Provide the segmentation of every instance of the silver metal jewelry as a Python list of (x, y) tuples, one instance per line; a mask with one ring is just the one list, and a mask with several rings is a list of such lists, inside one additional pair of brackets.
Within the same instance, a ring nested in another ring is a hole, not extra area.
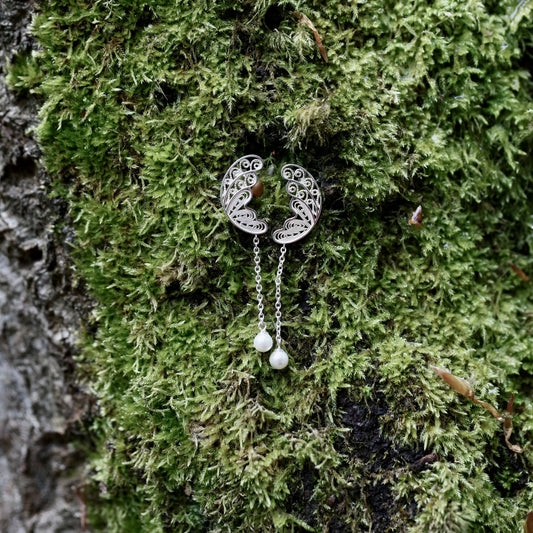
[(282, 177), (287, 180), (286, 190), (291, 197), (290, 207), (295, 216), (286, 220), (282, 228), (273, 232), (272, 236), (275, 242), (282, 244), (287, 244), (295, 242), (308, 235), (317, 222), (321, 212), (322, 204), (322, 199), (319, 187), (312, 175), (301, 166), (293, 164), (288, 164), (283, 167), (281, 171)]
[(258, 317), (259, 325), (259, 332), (254, 339), (254, 347), (261, 352), (267, 352), (272, 348), (273, 342), (272, 338), (266, 329), (266, 325), (264, 319), (264, 309), (262, 291), (262, 285), (260, 259), (259, 237), (255, 234), (253, 239), (254, 247), (254, 254), (256, 290), (257, 296)]
[(285, 260), (286, 246), (283, 244), (280, 251), (280, 255), (277, 272), (275, 280), (276, 292), (276, 301), (275, 305), (276, 311), (275, 315), (276, 317), (276, 337), (277, 347), (280, 348), (281, 342), (281, 278), (284, 264)]
[(283, 167), (281, 171), (282, 177), (287, 180), (286, 190), (291, 197), (290, 207), (295, 216), (286, 220), (281, 229), (275, 230), (272, 234), (273, 240), (281, 245), (279, 262), (275, 281), (276, 285), (276, 349), (271, 353), (270, 363), (273, 368), (280, 369), (287, 367), (289, 356), (281, 346), (281, 279), (286, 251), (286, 244), (293, 243), (307, 236), (316, 224), (320, 215), (322, 206), (322, 198), (319, 187), (312, 175), (300, 165), (288, 164)]
[(261, 352), (267, 352), (272, 348), (273, 342), (272, 338), (266, 329), (264, 318), (264, 308), (262, 290), (262, 284), (260, 260), (259, 235), (266, 233), (268, 229), (267, 223), (259, 219), (256, 212), (247, 206), (253, 197), (252, 188), (258, 181), (257, 172), (263, 168), (263, 161), (261, 157), (254, 155), (246, 155), (233, 163), (225, 174), (221, 184), (220, 197), (223, 208), (231, 222), (241, 230), (253, 235), (255, 272), (259, 328), (259, 332), (254, 339), (254, 347)]
[(246, 205), (252, 200), (252, 188), (258, 181), (257, 172), (263, 168), (263, 161), (261, 157), (254, 155), (247, 155), (239, 159), (232, 164), (226, 173), (222, 181), (220, 196), (221, 202), (224, 209), (231, 222), (237, 227), (248, 234), (258, 235), (266, 233), (268, 229), (268, 225), (265, 221), (258, 219), (257, 213)]
[[(257, 155), (247, 155), (234, 162), (227, 171), (222, 181), (220, 195), (222, 205), (231, 222), (241, 230), (253, 235), (254, 268), (256, 285), (259, 332), (254, 339), (254, 346), (258, 351), (267, 352), (272, 348), (273, 342), (265, 323), (260, 259), (259, 236), (267, 232), (268, 226), (264, 220), (259, 219), (257, 213), (247, 205), (253, 197), (252, 189), (258, 182), (257, 172), (263, 168), (263, 160)], [(321, 213), (322, 199), (319, 187), (311, 174), (299, 165), (289, 164), (282, 167), (281, 174), (287, 181), (286, 189), (291, 198), (290, 207), (295, 216), (286, 220), (281, 228), (272, 233), (273, 240), (281, 245), (280, 254), (275, 280), (276, 349), (270, 354), (270, 363), (273, 368), (282, 369), (287, 366), (289, 358), (281, 346), (282, 341), (281, 332), (282, 322), (281, 305), (281, 279), (287, 250), (286, 245), (297, 241), (308, 235), (315, 225)]]
[(287, 352), (281, 348), (281, 344), (282, 340), (281, 335), (281, 320), (282, 316), (281, 311), (281, 279), (283, 267), (285, 261), (286, 245), (282, 244), (280, 251), (280, 256), (275, 280), (276, 292), (276, 300), (275, 305), (276, 311), (275, 315), (276, 319), (276, 348), (271, 354), (269, 360), (272, 367), (276, 369), (283, 369), (288, 365), (289, 359)]

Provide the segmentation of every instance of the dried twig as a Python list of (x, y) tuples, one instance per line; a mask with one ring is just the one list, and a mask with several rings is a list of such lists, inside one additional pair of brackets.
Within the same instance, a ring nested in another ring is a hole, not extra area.
[(294, 11), (294, 14), (299, 18), (298, 22), (303, 23), (313, 31), (315, 39), (321, 54), (325, 62), (329, 63), (325, 49), (320, 36), (316, 28), (309, 18), (304, 14), (298, 11)]
[(439, 455), (435, 452), (433, 452), (424, 456), (416, 461), (410, 465), (411, 469), (415, 471), (415, 472), (419, 472), (423, 470), (426, 466), (435, 462), (439, 460)]
[(524, 526), (524, 533), (533, 533), (533, 511), (529, 511)]
[(505, 441), (509, 449), (517, 453), (522, 453), (523, 450), (520, 446), (511, 444), (510, 442), (510, 438), (512, 431), (512, 418), (514, 399), (514, 393), (512, 393), (509, 400), (506, 412), (503, 414), (504, 422), (504, 427), (503, 425)]
[(482, 406), (486, 409), (490, 411), (493, 416), (500, 421), (504, 421), (502, 415), (491, 405), (476, 398), (474, 391), (470, 384), (465, 380), (455, 376), (448, 371), (432, 365), (430, 366), (443, 380), (455, 390), (475, 403)]
[(517, 453), (522, 453), (522, 449), (520, 446), (511, 444), (509, 440), (512, 432), (512, 415), (514, 399), (514, 394), (512, 394), (508, 404), (506, 412), (502, 415), (490, 404), (476, 398), (472, 386), (465, 380), (455, 376), (448, 371), (438, 367), (431, 365), (430, 366), (446, 383), (460, 394), (466, 397), (472, 401), (488, 410), (499, 422), (503, 422), (503, 426), (505, 441), (509, 449)]
[(507, 261), (512, 270), (525, 282), (530, 282), (530, 279), (528, 275), (522, 270), (513, 263), (511, 261)]

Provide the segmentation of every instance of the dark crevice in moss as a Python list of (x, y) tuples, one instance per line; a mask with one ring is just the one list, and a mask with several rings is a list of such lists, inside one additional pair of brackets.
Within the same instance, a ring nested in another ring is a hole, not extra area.
[(182, 94), (180, 90), (174, 87), (167, 83), (163, 82), (159, 84), (158, 89), (157, 95), (156, 104), (159, 110), (162, 110), (164, 107), (169, 106), (174, 104), (180, 100)]
[(220, 4), (215, 7), (217, 14), (221, 20), (230, 21), (235, 21), (243, 17), (244, 9), (249, 9), (246, 7), (246, 3), (242, 2), (239, 4), (229, 4), (231, 5)]
[(302, 468), (297, 479), (291, 484), (290, 495), (287, 500), (287, 511), (293, 514), (308, 524), (312, 527), (316, 527), (317, 523), (317, 517), (316, 515), (319, 505), (313, 497), (316, 485), (316, 481), (319, 474), (315, 467), (308, 461)]
[(300, 283), (300, 285), (298, 289), (299, 293), (299, 307), (301, 311), (303, 316), (306, 316), (310, 314), (312, 310), (312, 307), (310, 301), (309, 287), (309, 283), (305, 280)]
[(259, 131), (255, 132), (243, 132), (243, 137), (239, 145), (243, 154), (256, 154), (265, 158), (274, 155), (276, 159), (281, 160), (285, 159), (288, 153), (284, 142), (279, 130), (282, 125), (276, 124), (267, 124), (260, 127)]
[(279, 27), (283, 20), (285, 20), (291, 16), (294, 9), (293, 5), (287, 4), (280, 5), (278, 4), (274, 4), (269, 6), (264, 15), (263, 21), (267, 29), (271, 31), (275, 30)]
[[(383, 435), (383, 419), (394, 416), (387, 403), (383, 394), (378, 393), (363, 402), (354, 402), (349, 394), (342, 392), (338, 395), (337, 404), (342, 416), (341, 420), (342, 426), (350, 429), (349, 433), (336, 441), (336, 447), (342, 455), (352, 461), (357, 461), (364, 472), (359, 487), (353, 491), (352, 498), (356, 498), (361, 492), (369, 514), (369, 520), (372, 524), (372, 531), (391, 532), (396, 530), (397, 518), (406, 502), (396, 502), (393, 494), (392, 486), (402, 468), (408, 467), (419, 473), (429, 467), (435, 458), (419, 446), (413, 447), (404, 447), (396, 445)], [(412, 506), (409, 511), (410, 518), (414, 517), (416, 506)]]
[(153, 8), (147, 5), (143, 5), (140, 12), (137, 16), (135, 22), (135, 30), (142, 30), (158, 22), (159, 18)]
[(486, 450), (488, 465), (486, 468), (486, 472), (490, 478), (495, 488), (503, 498), (510, 498), (516, 496), (517, 493), (523, 490), (527, 490), (526, 486), (529, 478), (527, 469), (521, 456), (511, 451), (506, 444), (503, 434), (500, 433), (497, 444), (492, 443)]
[(364, 403), (354, 403), (349, 400), (349, 396), (341, 393), (338, 399), (338, 406), (342, 414), (342, 425), (351, 429), (344, 444), (350, 449), (350, 455), (354, 455), (364, 463), (368, 472), (376, 473), (384, 470), (390, 471), (397, 466), (403, 466), (413, 464), (429, 453), (418, 447), (397, 447), (382, 435), (381, 426), (385, 417), (393, 415), (388, 406), (382, 394), (373, 395), (372, 399)]

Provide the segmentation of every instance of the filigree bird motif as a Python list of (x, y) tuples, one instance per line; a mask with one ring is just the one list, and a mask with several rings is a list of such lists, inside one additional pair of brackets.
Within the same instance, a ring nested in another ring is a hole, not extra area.
[(319, 188), (314, 178), (308, 171), (296, 164), (288, 164), (283, 167), (281, 173), (283, 178), (287, 180), (286, 190), (291, 197), (290, 207), (295, 216), (286, 220), (282, 228), (275, 231), (272, 234), (274, 241), (280, 244), (287, 244), (295, 242), (306, 236), (312, 229), (318, 220), (321, 212), (322, 204), (322, 199)]
[(254, 155), (246, 155), (233, 163), (226, 173), (222, 181), (220, 199), (223, 207), (231, 222), (240, 229), (250, 234), (257, 235), (264, 234), (268, 229), (267, 223), (259, 218), (255, 210), (247, 206), (253, 197), (251, 188), (258, 182), (257, 172), (263, 168), (263, 161), (261, 157)]

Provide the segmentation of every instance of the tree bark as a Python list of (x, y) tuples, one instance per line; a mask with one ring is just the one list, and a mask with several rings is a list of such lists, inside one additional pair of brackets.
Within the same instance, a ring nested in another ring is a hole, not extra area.
[[(71, 231), (68, 225), (62, 225), (67, 219), (66, 206), (60, 201), (47, 198), (45, 190), (49, 180), (39, 164), (39, 149), (29, 129), (36, 123), (38, 103), (31, 94), (16, 96), (7, 88), (4, 74), (0, 73), (0, 413), (0, 530), (7, 533), (80, 531), (80, 515), (83, 511), (81, 474), (85, 453), (73, 443), (79, 438), (82, 418), (87, 414), (87, 396), (74, 382), (73, 356), (76, 352), (75, 337), (81, 318), (89, 308), (89, 301), (74, 288), (68, 253)], [(31, 51), (36, 45), (27, 32), (31, 17), (31, 2), (11, 0), (0, 5), (0, 62), (2, 66), (17, 54)]]

